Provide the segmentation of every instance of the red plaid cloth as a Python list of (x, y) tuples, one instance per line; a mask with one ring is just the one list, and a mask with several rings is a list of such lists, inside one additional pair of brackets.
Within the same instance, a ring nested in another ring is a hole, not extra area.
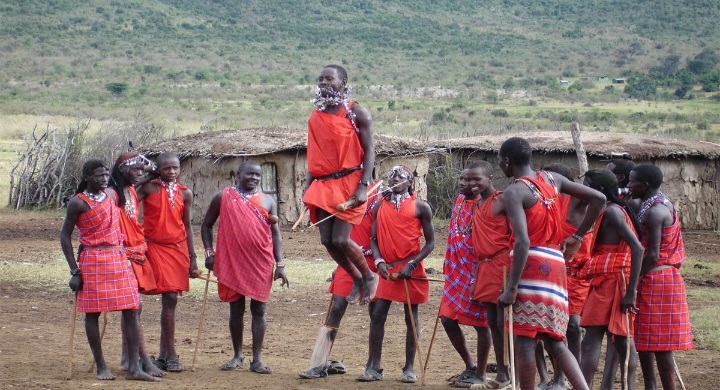
[(218, 282), (239, 294), (261, 302), (268, 302), (272, 286), (275, 261), (273, 251), (273, 244), (270, 226), (266, 219), (268, 212), (259, 205), (261, 197), (266, 195), (261, 193), (247, 199), (238, 193), (233, 187), (223, 189), (218, 228), (218, 235), (214, 269)]
[[(417, 254), (421, 249), (422, 227), (420, 221), (416, 216), (415, 196), (412, 197), (404, 200), (399, 211), (395, 211), (395, 206), (386, 200), (382, 200), (377, 214), (376, 229), (378, 243), (381, 256), (390, 264)], [(393, 281), (380, 278), (375, 298), (379, 298), (402, 303), (407, 303), (407, 299), (404, 284), (402, 280)], [(419, 304), (426, 303), (429, 299), (429, 283), (424, 280), (407, 280), (411, 304)], [(424, 266), (424, 262), (421, 262), (412, 274), (412, 277), (427, 278)], [(388, 270), (389, 274), (399, 272), (407, 263), (403, 262)]]
[(80, 233), (79, 241), (84, 247), (79, 256), (78, 263), (81, 272), (83, 283), (82, 289), (77, 293), (77, 312), (93, 313), (135, 309), (139, 308), (139, 298), (136, 281), (130, 265), (121, 249), (101, 249), (97, 247), (118, 247), (122, 245), (123, 236), (120, 230), (120, 209), (115, 206), (112, 200), (108, 195), (102, 202), (96, 202), (81, 193), (77, 195), (90, 206), (90, 210), (81, 214), (78, 219), (77, 226)]
[(473, 252), (472, 241), (472, 218), (473, 212), (480, 199), (466, 200), (464, 195), (460, 195), (457, 199), (452, 212), (443, 267), (445, 281), (440, 311), (441, 316), (453, 319), (464, 325), (483, 327), (488, 327), (486, 306), (472, 299), (475, 284), (476, 270), (478, 262)]

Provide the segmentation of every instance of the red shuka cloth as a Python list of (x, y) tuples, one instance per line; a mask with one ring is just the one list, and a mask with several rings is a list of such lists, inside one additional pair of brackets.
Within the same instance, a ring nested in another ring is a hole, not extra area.
[(178, 183), (174, 196), (173, 207), (170, 203), (167, 190), (160, 181), (154, 181), (160, 189), (158, 192), (149, 195), (143, 199), (143, 223), (148, 248), (146, 256), (154, 275), (157, 286), (155, 290), (146, 292), (146, 294), (179, 293), (189, 290), (189, 275), (190, 261), (186, 238), (187, 236), (183, 219), (184, 210), (185, 206), (181, 191), (188, 188)]
[[(100, 202), (90, 199), (80, 192), (77, 196), (90, 206), (89, 210), (80, 214), (77, 221), (77, 225), (79, 232), (79, 240), (84, 249), (80, 252), (78, 263), (83, 283), (82, 289), (77, 293), (77, 312), (96, 313), (139, 308), (139, 298), (136, 281), (130, 265), (121, 249), (123, 238), (120, 227), (120, 209), (116, 207), (111, 197), (107, 196)], [(108, 248), (104, 249), (97, 247), (118, 247), (114, 249)]]
[[(569, 315), (578, 315), (581, 313), (590, 288), (590, 282), (576, 277), (578, 268), (590, 258), (593, 236), (592, 228), (585, 236), (577, 253), (572, 261), (567, 263), (567, 281), (568, 299)], [(558, 199), (561, 215), (561, 237), (562, 241), (568, 238), (577, 231), (577, 227), (570, 224), (567, 220), (567, 216), (572, 197), (568, 196), (560, 195)]]
[[(395, 211), (395, 205), (386, 200), (382, 200), (378, 210), (376, 226), (377, 239), (381, 256), (389, 264), (403, 260), (420, 252), (421, 248), (421, 238), (423, 234), (421, 223), (416, 214), (415, 195), (402, 201), (400, 210)], [(393, 281), (380, 278), (375, 298), (398, 302), (407, 303), (406, 291), (402, 280)], [(425, 304), (429, 299), (429, 283), (426, 281), (409, 279), (407, 283), (410, 294), (410, 304)], [(413, 277), (426, 278), (424, 263), (420, 262), (412, 275)], [(402, 268), (406, 266), (407, 262), (402, 262), (389, 269), (389, 273), (399, 272)]]
[[(120, 215), (120, 224), (124, 237), (123, 244), (126, 250), (125, 255), (130, 261), (138, 283), (139, 292), (143, 294), (153, 291), (157, 288), (152, 268), (146, 258), (147, 246), (145, 241), (143, 225), (139, 222), (138, 217), (140, 212), (138, 198), (134, 186), (126, 187), (130, 196), (126, 199), (126, 204), (133, 205), (134, 214), (130, 215), (126, 210), (121, 210)], [(118, 190), (123, 191), (123, 189)]]
[(478, 263), (473, 251), (472, 242), (472, 233), (473, 225), (472, 218), (473, 212), (480, 199), (466, 200), (464, 195), (460, 195), (455, 202), (450, 221), (446, 250), (443, 267), (443, 272), (445, 281), (440, 309), (440, 316), (452, 319), (463, 325), (482, 327), (488, 327), (486, 306), (481, 303), (472, 299), (473, 291), (476, 284), (476, 270)]
[(503, 268), (505, 267), (509, 275), (512, 260), (510, 256), (512, 233), (511, 228), (505, 216), (494, 216), (492, 212), (492, 205), (501, 195), (502, 191), (497, 191), (478, 206), (473, 214), (472, 241), (473, 252), (478, 260), (477, 276), (473, 296), (476, 301), (496, 304), (503, 287)]
[[(362, 250), (369, 267), (372, 272), (377, 272), (377, 268), (375, 267), (370, 244), (372, 221), (372, 206), (375, 202), (369, 201), (364, 217), (359, 224), (354, 225), (350, 233), (350, 239), (356, 243)], [(330, 285), (327, 291), (332, 294), (340, 296), (347, 296), (351, 293), (352, 287), (354, 282), (352, 278), (342, 267), (338, 266), (335, 271)]]
[(259, 192), (248, 198), (244, 197), (233, 187), (223, 189), (218, 228), (215, 261), (213, 269), (219, 283), (236, 293), (237, 297), (244, 296), (260, 302), (268, 302), (272, 286), (275, 261), (273, 251), (273, 244), (271, 230), (271, 226), (267, 221), (268, 213), (260, 204), (263, 194)]
[[(554, 339), (563, 340), (567, 329), (568, 317), (568, 306), (566, 272), (563, 254), (557, 248), (561, 240), (560, 223), (561, 217), (557, 202), (558, 192), (552, 183), (546, 182), (538, 171), (538, 178), (526, 177), (516, 180), (536, 188), (539, 192), (536, 203), (525, 211), (530, 242), (530, 249), (526, 264), (519, 281), (517, 297), (513, 309), (515, 335), (534, 338), (539, 338), (545, 335)], [(547, 200), (545, 205), (540, 199)]]
[[(684, 243), (682, 237), (679, 219), (673, 212), (674, 224), (662, 228), (662, 233), (658, 260), (655, 266), (669, 266), (640, 277), (636, 304), (639, 310), (636, 317), (634, 334), (636, 349), (641, 352), (649, 352), (687, 350), (693, 348), (693, 338), (690, 323), (684, 280), (679, 270), (685, 259)], [(646, 238), (642, 245), (647, 248)], [(647, 231), (643, 237), (647, 238)]]
[[(360, 166), (363, 160), (364, 154), (357, 132), (348, 118), (346, 108), (342, 105), (336, 114), (330, 114), (317, 110), (313, 111), (308, 121), (308, 137), (307, 156), (308, 172), (314, 177), (319, 177)], [(303, 196), (303, 201), (309, 209), (311, 222), (316, 222), (317, 218), (315, 213), (317, 208), (323, 209), (331, 214), (337, 212), (336, 205), (345, 202), (354, 194), (362, 177), (362, 170), (358, 170), (348, 175), (337, 179), (321, 180), (314, 180)], [(360, 223), (365, 212), (365, 207), (359, 206), (337, 214), (336, 217), (354, 225)]]

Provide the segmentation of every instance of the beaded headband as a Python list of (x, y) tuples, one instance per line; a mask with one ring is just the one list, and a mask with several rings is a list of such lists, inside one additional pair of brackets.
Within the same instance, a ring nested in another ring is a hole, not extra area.
[(414, 180), (414, 175), (410, 169), (402, 165), (396, 165), (389, 170), (386, 175), (387, 178), (391, 178), (397, 174), (403, 179), (408, 180), (412, 184)]

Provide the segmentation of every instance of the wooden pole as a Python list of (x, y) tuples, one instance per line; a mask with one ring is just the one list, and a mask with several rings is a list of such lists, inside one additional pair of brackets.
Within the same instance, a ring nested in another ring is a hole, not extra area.
[(305, 214), (308, 210), (308, 208), (306, 207), (304, 207), (297, 220), (293, 225), (291, 228), (291, 231), (295, 231), (297, 228), (301, 223), (304, 218)]
[(421, 385), (425, 387), (425, 373), (421, 350), (413, 313), (410, 298), (409, 288), (407, 283), (407, 279), (403, 279), (404, 286), (406, 294), (407, 302), (407, 306), (409, 313), (410, 321), (416, 349), (416, 353), (420, 364), (421, 370)]
[[(505, 367), (509, 366), (509, 353), (508, 332), (503, 328), (503, 363)], [(503, 290), (507, 289), (507, 266), (503, 266)]]
[[(626, 332), (626, 355), (624, 361), (624, 369), (623, 374), (621, 378), (621, 388), (624, 390), (630, 388), (629, 383), (629, 377), (628, 372), (631, 344), (630, 340), (631, 336), (630, 332), (629, 311), (623, 313), (624, 324)], [(623, 294), (625, 294), (627, 290), (627, 284), (625, 276), (623, 271), (621, 269), (621, 276), (624, 288)]]
[(76, 327), (77, 307), (77, 293), (75, 293), (74, 298), (71, 316), (71, 328), (69, 348), (68, 365), (68, 372), (67, 370), (66, 380), (70, 380), (72, 378), (73, 360), (73, 355), (75, 332)]
[(196, 367), (196, 363), (197, 355), (199, 348), (202, 331), (206, 309), (209, 285), (211, 280), (210, 278), (212, 270), (208, 270), (207, 277), (204, 279), (206, 282), (204, 293), (203, 301), (198, 328), (198, 331), (195, 343), (195, 346), (191, 368), (191, 371), (195, 371)]
[(589, 168), (586, 153), (580, 137), (580, 126), (577, 122), (572, 124), (571, 128), (571, 132), (575, 149), (577, 155), (579, 166), (579, 172), (581, 176), (587, 172)]
[(427, 367), (429, 363), (429, 361), (430, 355), (436, 334), (437, 331), (440, 318), (440, 312), (442, 305), (443, 304), (440, 304), (436, 318), (436, 319), (432, 335), (427, 353), (425, 361), (423, 368), (423, 372), (426, 372)]

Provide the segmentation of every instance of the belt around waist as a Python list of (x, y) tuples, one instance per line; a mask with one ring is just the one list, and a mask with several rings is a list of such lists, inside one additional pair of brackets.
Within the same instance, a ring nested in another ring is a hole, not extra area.
[(362, 169), (362, 163), (361, 165), (354, 167), (334, 172), (330, 174), (317, 177), (313, 178), (316, 180), (320, 180), (322, 181), (326, 180), (337, 179), (348, 175), (354, 172)]
[(97, 246), (84, 246), (84, 245), (79, 248), (79, 252), (80, 252), (91, 249), (100, 250), (118, 250), (125, 251), (126, 248), (122, 246), (101, 246), (103, 245)]

